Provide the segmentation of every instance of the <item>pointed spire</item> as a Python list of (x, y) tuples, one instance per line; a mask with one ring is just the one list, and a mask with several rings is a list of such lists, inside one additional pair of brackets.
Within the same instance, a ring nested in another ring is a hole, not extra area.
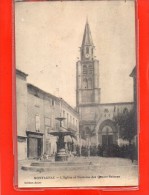
[(82, 46), (89, 45), (89, 46), (93, 46), (93, 43), (91, 34), (89, 25), (88, 21), (88, 17), (87, 16), (86, 23), (83, 37)]

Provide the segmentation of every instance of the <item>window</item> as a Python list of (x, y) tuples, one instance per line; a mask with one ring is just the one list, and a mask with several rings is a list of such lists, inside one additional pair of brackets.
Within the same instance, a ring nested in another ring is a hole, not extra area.
[(86, 47), (86, 54), (89, 54), (89, 47)]
[(55, 102), (52, 98), (52, 106), (55, 106)]
[(107, 113), (110, 111), (106, 108), (105, 110), (104, 108), (104, 112)]
[(83, 65), (83, 74), (87, 74), (87, 66), (85, 65)]
[(37, 115), (35, 117), (35, 129), (36, 131), (40, 131), (40, 117), (41, 116)]
[(93, 65), (91, 63), (88, 68), (88, 71), (90, 75), (93, 74)]

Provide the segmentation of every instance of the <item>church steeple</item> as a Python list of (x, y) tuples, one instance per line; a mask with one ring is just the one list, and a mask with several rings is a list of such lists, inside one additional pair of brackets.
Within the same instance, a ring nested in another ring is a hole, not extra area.
[(81, 60), (85, 61), (88, 60), (93, 60), (94, 56), (94, 46), (91, 34), (90, 27), (88, 21), (88, 19), (87, 19), (84, 31), (84, 32), (81, 48)]
[(87, 46), (93, 46), (93, 42), (91, 34), (90, 27), (88, 21), (88, 20), (87, 18), (84, 32), (82, 43), (82, 47)]
[(99, 62), (94, 56), (94, 47), (90, 29), (88, 21), (86, 21), (85, 28), (83, 36), (82, 45), (80, 49), (81, 61), (80, 59), (77, 63), (77, 67), (76, 74), (77, 78), (76, 89), (77, 87), (76, 94), (76, 102), (78, 110), (80, 110), (82, 105), (86, 106), (91, 105), (93, 106), (100, 103), (100, 97), (99, 78)]

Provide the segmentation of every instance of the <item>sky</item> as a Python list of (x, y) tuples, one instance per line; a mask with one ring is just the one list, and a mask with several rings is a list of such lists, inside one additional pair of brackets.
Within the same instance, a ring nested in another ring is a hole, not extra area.
[(101, 89), (101, 103), (128, 102), (133, 100), (133, 80), (129, 75), (136, 64), (135, 27), (135, 18), (134, 1), (127, 1), (121, 0), (119, 1), (72, 1), (26, 2), (16, 2), (15, 7), (15, 28), (16, 68), (28, 74), (27, 82), (32, 84), (54, 95), (61, 97), (67, 101), (71, 106), (75, 107), (76, 103), (76, 62), (80, 57), (79, 48), (82, 42), (85, 24), (87, 17), (89, 23), (93, 41), (95, 46), (95, 55), (100, 64), (99, 75), (100, 73), (99, 85)]

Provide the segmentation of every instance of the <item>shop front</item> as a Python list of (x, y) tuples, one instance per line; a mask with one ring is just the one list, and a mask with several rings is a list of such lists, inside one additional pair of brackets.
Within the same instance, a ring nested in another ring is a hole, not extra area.
[(41, 133), (27, 131), (27, 157), (30, 159), (38, 159), (42, 156), (43, 152), (43, 134)]

